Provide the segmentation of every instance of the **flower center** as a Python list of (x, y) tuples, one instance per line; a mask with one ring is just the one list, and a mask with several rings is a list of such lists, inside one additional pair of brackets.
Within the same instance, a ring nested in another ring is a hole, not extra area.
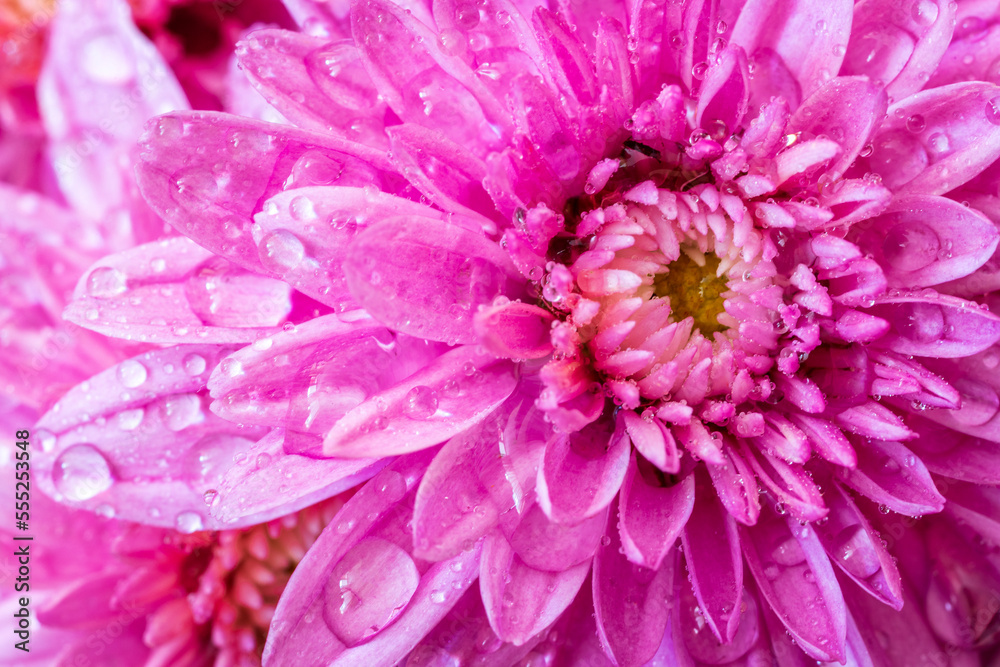
[(668, 266), (666, 272), (655, 274), (653, 283), (655, 296), (669, 299), (674, 319), (678, 321), (689, 317), (693, 318), (694, 324), (704, 335), (722, 331), (727, 328), (719, 323), (718, 316), (725, 311), (723, 293), (728, 290), (727, 281), (717, 275), (720, 264), (719, 258), (712, 253), (693, 257), (683, 251), (679, 258)]

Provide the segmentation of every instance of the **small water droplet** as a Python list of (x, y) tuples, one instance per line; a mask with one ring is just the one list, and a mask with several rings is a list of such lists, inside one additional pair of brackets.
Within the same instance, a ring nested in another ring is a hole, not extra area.
[(188, 510), (178, 514), (175, 519), (175, 526), (180, 533), (189, 534), (200, 531), (204, 529), (203, 519), (201, 515), (196, 512)]
[(136, 388), (145, 383), (148, 377), (147, 369), (139, 362), (133, 359), (122, 362), (119, 366), (117, 372), (118, 379), (125, 387), (132, 388)]
[(79, 502), (92, 498), (110, 488), (114, 481), (109, 463), (103, 454), (91, 444), (78, 444), (68, 448), (57, 457), (53, 465), (53, 482), (57, 490), (71, 501)]

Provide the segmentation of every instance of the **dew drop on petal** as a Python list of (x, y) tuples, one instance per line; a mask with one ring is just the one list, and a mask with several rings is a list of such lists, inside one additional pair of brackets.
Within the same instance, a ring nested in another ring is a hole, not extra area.
[(111, 298), (124, 293), (127, 289), (127, 278), (124, 273), (111, 267), (98, 267), (91, 272), (88, 279), (88, 293), (92, 296), (98, 298)]
[(352, 646), (369, 639), (390, 624), (406, 607), (420, 583), (420, 575), (412, 558), (401, 547), (382, 539), (369, 537), (359, 542), (334, 567), (327, 581), (324, 592), (323, 617), (330, 630), (346, 644)]
[(277, 229), (265, 235), (258, 245), (258, 251), (261, 261), (265, 267), (273, 271), (282, 272), (295, 268), (303, 259), (305, 255), (305, 249), (300, 239), (292, 232), (282, 229)]
[(194, 376), (202, 374), (206, 369), (206, 362), (205, 358), (198, 354), (189, 354), (183, 358), (183, 363), (185, 370), (189, 375)]
[(144, 408), (140, 408), (125, 410), (117, 414), (116, 419), (117, 424), (120, 429), (126, 431), (130, 431), (134, 430), (140, 426), (145, 414)]
[(189, 534), (200, 531), (204, 529), (203, 519), (201, 515), (193, 511), (185, 511), (178, 514), (175, 519), (175, 526), (180, 533)]
[(992, 98), (987, 102), (985, 109), (987, 120), (994, 125), (1000, 125), (1000, 96)]
[(125, 387), (132, 388), (136, 388), (145, 383), (148, 377), (148, 370), (139, 362), (131, 359), (123, 362), (118, 366), (117, 375), (118, 379)]
[(71, 501), (85, 501), (109, 489), (114, 481), (109, 463), (103, 454), (91, 444), (78, 444), (68, 448), (57, 457), (53, 465), (53, 482), (58, 491)]
[(429, 387), (420, 385), (412, 388), (405, 397), (405, 412), (410, 418), (420, 420), (427, 419), (433, 415), (437, 410), (439, 401), (437, 393)]
[(214, 489), (210, 489), (205, 492), (203, 496), (206, 505), (212, 506), (218, 502), (219, 496), (218, 491)]

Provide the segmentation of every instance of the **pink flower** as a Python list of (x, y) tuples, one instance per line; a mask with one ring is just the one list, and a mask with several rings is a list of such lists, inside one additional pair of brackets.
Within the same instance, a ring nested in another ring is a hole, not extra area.
[(992, 83), (997, 9), (985, 3), (940, 1), (560, 3), (555, 11), (526, 2), (353, 3), (348, 20), (326, 4), (287, 3), (307, 33), (262, 29), (243, 41), (237, 55), (250, 81), (294, 127), (211, 113), (172, 112), (149, 125), (136, 174), (151, 207), (184, 236), (141, 246), (100, 260), (78, 285), (65, 317), (103, 334), (163, 346), (119, 364), (71, 390), (39, 423), (50, 445), (40, 457), (43, 488), (77, 507), (111, 506), (122, 518), (165, 526), (220, 528), (273, 519), (371, 477), (318, 539), (288, 582), (268, 635), (263, 664), (803, 664), (810, 660), (866, 665), (972, 664), (996, 642), (1000, 578), (994, 553), (998, 538), (998, 364), (996, 159), (1000, 158), (1000, 89)]

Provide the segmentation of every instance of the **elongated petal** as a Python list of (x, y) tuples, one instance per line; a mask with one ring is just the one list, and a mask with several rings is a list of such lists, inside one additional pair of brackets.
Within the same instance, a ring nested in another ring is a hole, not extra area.
[(693, 512), (681, 536), (688, 570), (701, 613), (719, 642), (730, 642), (735, 635), (740, 615), (735, 612), (743, 596), (743, 561), (736, 521), (726, 510), (715, 494), (706, 471), (696, 471), (697, 489)]
[(876, 502), (902, 514), (917, 516), (932, 512), (938, 512), (944, 507), (944, 499), (937, 490), (924, 464), (905, 446), (897, 442), (866, 439), (863, 447), (856, 447), (858, 454), (858, 467), (853, 470), (842, 470), (842, 476), (844, 483)]
[(1000, 115), (995, 108), (1000, 104), (994, 101), (1000, 94), (1000, 87), (982, 82), (966, 82), (925, 91), (909, 97), (890, 108), (888, 118), (873, 138), (873, 152), (869, 160), (871, 170), (880, 175), (884, 184), (898, 194), (943, 194), (967, 182), (1000, 156)]
[(883, 296), (868, 312), (889, 322), (893, 328), (887, 334), (878, 340), (877, 345), (905, 355), (915, 355), (940, 358), (965, 357), (984, 350), (1000, 339), (1000, 318), (989, 311), (965, 300), (940, 294), (904, 294), (897, 296)]
[(175, 237), (140, 246), (102, 259), (81, 277), (64, 315), (68, 320), (106, 335), (146, 342), (165, 343), (247, 343), (277, 331), (292, 309), (291, 295), (287, 285), (273, 279), (247, 272), (221, 259), (184, 237)]
[(916, 415), (911, 415), (907, 420), (919, 437), (910, 442), (910, 447), (930, 472), (956, 479), (978, 484), (991, 485), (1000, 484), (1000, 450), (994, 441), (960, 433), (950, 428), (932, 422)]
[(591, 558), (599, 545), (605, 529), (606, 513), (601, 512), (574, 526), (567, 526), (551, 522), (537, 503), (525, 510), (512, 530), (501, 524), (508, 539), (515, 552), (528, 567), (548, 571), (564, 571)]
[(600, 546), (594, 560), (592, 586), (597, 627), (602, 644), (620, 667), (635, 667), (645, 664), (657, 651), (666, 627), (671, 606), (668, 602), (674, 590), (675, 558), (669, 558), (656, 569), (637, 567), (625, 555), (615, 527), (615, 514), (611, 513), (607, 533), (611, 541)]
[(695, 500), (693, 475), (686, 475), (674, 486), (664, 487), (652, 484), (640, 470), (634, 456), (619, 494), (618, 510), (620, 538), (626, 558), (637, 565), (656, 570), (671, 551), (677, 539), (691, 515)]
[(825, 521), (814, 526), (821, 542), (834, 563), (863, 588), (876, 598), (897, 609), (903, 605), (901, 578), (895, 562), (879, 536), (851, 498), (839, 485), (833, 483), (825, 497), (830, 513)]
[(525, 564), (499, 532), (492, 532), (484, 541), (479, 574), (481, 593), (491, 626), (499, 638), (515, 644), (522, 644), (554, 621), (570, 604), (590, 571), (590, 560), (585, 561), (560, 572), (537, 570)]
[(910, 196), (897, 198), (881, 215), (855, 226), (852, 231), (860, 248), (872, 253), (884, 270), (889, 287), (912, 288), (935, 285), (971, 275), (993, 255), (1000, 237), (994, 224), (976, 211), (952, 200), (941, 197)]
[(745, 556), (762, 595), (804, 651), (818, 660), (839, 661), (843, 659), (846, 634), (846, 612), (843, 598), (831, 565), (817, 537), (809, 525), (801, 525), (793, 519), (780, 516), (766, 506), (757, 525), (752, 528), (739, 527)]
[(478, 306), (490, 304), (497, 295), (517, 296), (519, 275), (499, 247), (478, 233), (439, 221), (409, 216), (385, 219), (371, 226), (354, 239), (343, 266), (350, 290), (355, 299), (378, 320), (398, 331), (454, 344), (473, 342), (472, 317)]
[(715, 62), (709, 67), (701, 87), (695, 123), (711, 132), (715, 130), (713, 123), (721, 123), (730, 130), (739, 126), (746, 111), (748, 100), (748, 79), (746, 55), (742, 49), (729, 47), (718, 55)]
[[(240, 266), (265, 275), (270, 273), (261, 260), (261, 252), (249, 233), (252, 217), (269, 197), (286, 188), (316, 185), (371, 186), (393, 193), (403, 185), (382, 152), (328, 135), (210, 112), (178, 113), (159, 117), (150, 123), (140, 143), (141, 151), (136, 171), (139, 188), (151, 207), (176, 229), (206, 248)], [(213, 147), (211, 151), (198, 153), (197, 148)], [(215, 169), (220, 164), (227, 166), (221, 173)]]
[(547, 443), (538, 480), (539, 503), (549, 517), (558, 523), (576, 524), (605, 509), (616, 495), (624, 479), (629, 464), (630, 444), (623, 425), (620, 421), (613, 432), (599, 423), (572, 434), (558, 434)]
[(710, 475), (717, 494), (729, 513), (738, 521), (745, 525), (752, 525), (756, 523), (760, 510), (759, 492), (752, 468), (732, 446), (724, 448), (725, 463), (718, 465), (705, 463)]

